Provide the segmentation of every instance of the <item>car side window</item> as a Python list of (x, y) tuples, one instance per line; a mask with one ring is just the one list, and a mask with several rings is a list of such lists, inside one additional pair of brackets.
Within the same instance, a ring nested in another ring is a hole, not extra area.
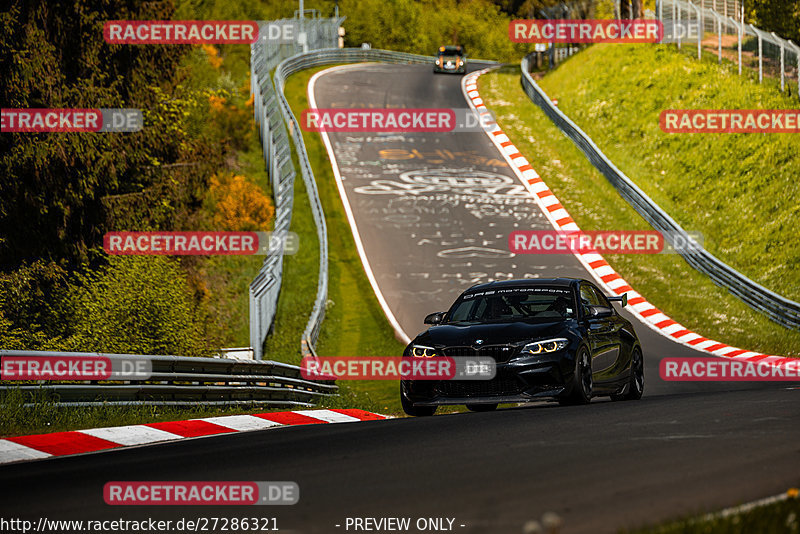
[(612, 305), (603, 292), (598, 289), (598, 288), (593, 286), (592, 289), (597, 295), (598, 301), (600, 305), (613, 309)]
[(581, 305), (584, 315), (589, 315), (589, 306), (601, 305), (597, 295), (594, 291), (592, 287), (586, 284), (580, 284), (580, 293)]

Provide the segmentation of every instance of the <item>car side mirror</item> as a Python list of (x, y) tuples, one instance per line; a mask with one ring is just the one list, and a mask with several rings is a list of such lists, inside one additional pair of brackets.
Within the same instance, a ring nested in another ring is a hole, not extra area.
[(613, 315), (613, 311), (611, 308), (603, 306), (589, 306), (589, 314), (590, 318), (597, 319), (602, 318), (609, 317)]
[(607, 297), (610, 302), (620, 302), (621, 306), (624, 307), (627, 305), (627, 293), (626, 293), (621, 296), (615, 297)]
[(426, 316), (424, 320), (424, 324), (428, 324), (433, 325), (440, 324), (443, 320), (446, 312), (436, 312)]

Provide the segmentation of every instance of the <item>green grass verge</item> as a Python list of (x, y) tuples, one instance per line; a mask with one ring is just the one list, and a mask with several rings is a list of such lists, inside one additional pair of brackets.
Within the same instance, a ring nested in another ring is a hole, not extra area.
[[(219, 255), (202, 258), (199, 268), (209, 291), (210, 301), (223, 338), (223, 347), (250, 347), (249, 326), (249, 285), (258, 273), (265, 257), (261, 255), (249, 256), (231, 256)], [(249, 139), (247, 150), (237, 153), (236, 164), (236, 172), (244, 175), (261, 188), (271, 197), (271, 190), (268, 174), (265, 168), (260, 141), (254, 126)]]
[[(601, 147), (617, 165), (680, 222), (684, 223), (677, 211), (691, 212), (702, 196), (694, 193), (701, 185), (686, 188), (686, 209), (677, 196), (672, 203), (663, 202), (662, 181), (647, 187), (639, 177), (639, 169), (654, 167), (654, 173), (663, 178), (662, 168), (671, 176), (687, 162), (677, 161), (688, 153), (684, 150), (664, 148), (655, 165), (651, 153), (638, 147), (652, 137), (663, 138), (642, 116), (650, 117), (658, 131), (658, 114), (639, 104), (642, 109), (636, 113), (632, 101), (643, 98), (658, 100), (661, 93), (682, 94), (687, 83), (694, 79), (660, 73), (652, 78), (671, 87), (664, 89), (625, 86), (628, 92), (609, 86), (608, 75), (622, 71), (634, 53), (640, 56), (636, 71), (652, 74), (653, 70), (640, 55), (648, 51), (662, 62), (672, 61), (690, 70), (698, 63), (666, 48), (613, 46), (594, 46), (570, 59), (543, 80), (543, 85), (570, 117), (576, 108), (591, 107), (602, 109), (613, 125), (601, 122), (587, 128)], [(519, 67), (509, 67), (479, 78), (481, 96), (497, 117), (500, 125), (565, 206), (583, 230), (647, 230), (651, 228), (579, 151), (526, 96), (519, 85)], [(746, 349), (781, 355), (800, 356), (800, 333), (783, 328), (757, 312), (692, 268), (678, 255), (607, 255), (606, 259), (634, 288), (673, 319), (705, 336)], [(732, 213), (752, 212), (740, 194), (729, 197), (715, 196), (715, 202), (724, 202)], [(708, 228), (685, 224), (688, 229), (704, 231), (707, 244), (719, 243), (713, 221)], [(627, 168), (635, 158), (615, 159), (615, 155), (628, 149), (643, 156), (636, 169)], [(583, 88), (583, 77), (598, 79), (599, 88)], [(685, 170), (675, 182), (695, 180)], [(571, 84), (581, 84), (580, 96), (565, 87)], [(613, 152), (605, 136), (619, 137)], [(702, 156), (708, 161), (717, 153), (707, 147)], [(715, 101), (708, 101), (703, 107), (726, 107)], [(583, 128), (588, 119), (578, 113), (577, 121)], [(602, 66), (598, 66), (598, 53), (603, 55)], [(718, 147), (722, 151), (721, 159), (733, 159)], [(715, 212), (706, 211), (708, 219), (715, 217)], [(625, 127), (627, 137), (617, 132)], [(672, 102), (671, 107), (681, 107), (680, 103)], [(625, 70), (634, 76), (632, 66)], [(780, 146), (789, 141), (780, 140), (776, 142)], [(620, 76), (619, 83), (624, 85), (624, 76)], [(747, 220), (739, 226), (750, 226)], [(619, 101), (606, 94), (613, 93)], [(778, 169), (778, 175), (788, 171)], [(770, 139), (759, 135), (760, 140)]]
[(690, 50), (677, 51), (673, 46), (612, 46), (592, 46), (543, 79), (542, 87), (551, 97), (559, 99), (559, 107), (590, 135), (606, 155), (685, 228), (704, 233), (706, 249), (761, 284), (789, 298), (800, 301), (800, 236), (795, 229), (800, 217), (800, 137), (793, 134), (665, 134), (659, 128), (659, 114), (666, 109), (797, 109), (798, 97), (781, 95), (774, 79), (760, 85), (750, 70), (740, 79), (733, 63), (718, 64), (709, 52), (699, 62)]
[(666, 211), (687, 228), (705, 233), (707, 250), (765, 286), (789, 298), (800, 300), (800, 237), (794, 229), (800, 218), (800, 137), (792, 134), (664, 134), (658, 126), (659, 113), (666, 109), (797, 109), (798, 97), (781, 95), (774, 79), (758, 85), (755, 74), (749, 71), (740, 79), (732, 62), (720, 66), (709, 52), (699, 62), (690, 50), (677, 51), (673, 46), (598, 46), (589, 48), (544, 79), (541, 87), (559, 101), (559, 107), (585, 130), (603, 151)]
[[(337, 188), (330, 162), (320, 136), (315, 133), (304, 132), (303, 137), (315, 176), (326, 220), (329, 244), (329, 278), (328, 301), (317, 350), (321, 356), (401, 356), (404, 346), (394, 338), (394, 332), (385, 317), (364, 272)], [(315, 255), (288, 257), (285, 266), (285, 274), (274, 335), (267, 341), (265, 354), (273, 358), (272, 350), (279, 343), (283, 346), (286, 342), (295, 359), (299, 358), (299, 341), (315, 296), (318, 264), (316, 231), (314, 226), (307, 195), (298, 169), (295, 190), (295, 204), (291, 229), (300, 235), (300, 252), (313, 247)], [(393, 414), (401, 412), (396, 381), (340, 381), (341, 395), (337, 398), (326, 401), (325, 406), (355, 407)], [(296, 73), (287, 80), (285, 94), (297, 117), (308, 106), (306, 92), (309, 78), (327, 66)], [(303, 304), (294, 306), (289, 301)]]
[[(269, 408), (255, 405), (249, 406), (211, 407), (199, 405), (194, 407), (143, 406), (58, 407), (44, 394), (34, 394), (32, 397), (17, 390), (12, 390), (0, 399), (0, 437), (79, 430), (83, 429), (152, 423), (156, 422), (182, 420), (205, 417), (285, 411), (292, 408)], [(32, 401), (35, 405), (26, 407), (24, 404)]]
[(752, 533), (789, 534), (797, 534), (800, 530), (800, 500), (796, 497), (778, 502), (757, 507), (747, 511), (722, 517), (706, 517), (685, 519), (657, 526), (631, 530), (622, 530), (620, 534), (748, 534)]

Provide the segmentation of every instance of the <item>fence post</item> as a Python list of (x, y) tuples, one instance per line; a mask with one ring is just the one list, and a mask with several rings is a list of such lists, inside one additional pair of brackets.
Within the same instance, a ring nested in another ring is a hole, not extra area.
[(784, 56), (785, 52), (784, 48), (783, 41), (775, 32), (771, 32), (771, 35), (775, 38), (778, 43), (780, 47), (780, 57), (781, 79), (781, 92), (784, 92), (785, 88), (785, 58)]
[(759, 66), (759, 83), (762, 83), (763, 79), (763, 42), (762, 37), (760, 31), (751, 24), (750, 26), (756, 34), (758, 39)]
[[(697, 46), (698, 60), (701, 59), (701, 44), (702, 38), (704, 31), (703, 23), (700, 9), (693, 3), (688, 3), (695, 11), (697, 16), (698, 26)], [(687, 17), (687, 24), (688, 22), (688, 15)]]
[(742, 74), (742, 46), (744, 30), (744, 11), (742, 7), (741, 12), (741, 20), (738, 26), (738, 71), (740, 77)]
[(800, 98), (800, 48), (790, 40), (788, 42), (794, 49), (797, 61), (798, 86), (797, 96)]
[[(657, 0), (657, 10), (658, 16), (657, 14), (658, 19), (662, 24), (662, 29), (663, 27), (663, 0)], [(662, 43), (663, 41), (663, 32), (662, 34)]]
[(704, 22), (705, 22), (704, 18), (705, 0), (700, 0), (700, 7), (698, 10), (698, 24), (700, 28), (699, 38), (701, 41), (704, 34), (705, 30)]
[(720, 16), (714, 11), (715, 18), (717, 19), (718, 35), (718, 63), (721, 64), (722, 54), (722, 22)]

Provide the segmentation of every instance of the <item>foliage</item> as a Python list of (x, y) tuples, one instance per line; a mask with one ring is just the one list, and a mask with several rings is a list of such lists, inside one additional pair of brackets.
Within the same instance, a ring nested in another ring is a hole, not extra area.
[[(165, 193), (174, 207), (187, 201), (170, 199), (172, 172), (152, 172), (156, 161), (161, 165), (214, 156), (214, 148), (198, 146), (183, 137), (174, 135), (173, 119), (156, 114), (148, 115), (142, 132), (125, 134), (81, 133), (3, 133), (0, 142), (0, 267), (17, 267), (23, 260), (50, 259), (67, 262), (74, 267), (90, 257), (88, 250), (96, 244), (109, 225), (103, 199), (113, 195), (139, 194), (151, 187)], [(0, 101), (8, 108), (126, 108), (155, 109), (162, 103), (157, 87), (169, 93), (176, 82), (176, 70), (188, 46), (144, 46), (108, 45), (103, 38), (103, 21), (117, 19), (169, 19), (173, 8), (170, 2), (131, 4), (122, 0), (97, 0), (88, 2), (31, 0), (26, 2), (18, 1), (0, 15), (0, 29), (5, 37), (0, 44)], [(185, 177), (177, 182), (193, 182)]]
[(186, 356), (209, 356), (213, 346), (212, 322), (204, 308), (204, 302), (196, 297), (189, 289), (187, 278), (177, 261), (161, 256), (148, 257), (136, 256), (113, 256), (107, 266), (96, 272), (78, 275), (80, 285), (75, 287), (70, 297), (74, 310), (70, 336), (62, 345), (69, 350), (162, 355), (167, 354)]
[(230, 173), (221, 173), (213, 176), (210, 183), (210, 194), (214, 200), (214, 222), (220, 230), (241, 231), (263, 231), (268, 229), (274, 215), (274, 208), (271, 201), (258, 186), (249, 181), (243, 176)]
[(791, 39), (796, 43), (800, 42), (800, 2), (781, 0), (751, 0), (745, 3), (748, 14), (748, 19), (753, 21), (755, 25), (769, 32), (774, 32), (785, 39)]
[(408, 0), (341, 0), (340, 12), (347, 16), (345, 46), (359, 46), (363, 42), (371, 43), (372, 47), (430, 55), (442, 44), (462, 44), (470, 57), (506, 61), (521, 57), (527, 49), (527, 45), (512, 44), (508, 36), (509, 16), (501, 12), (497, 6), (485, 0), (424, 0), (420, 1)]
[(67, 304), (67, 296), (70, 290), (68, 273), (56, 264), (38, 261), (30, 265), (24, 265), (17, 270), (6, 274), (0, 272), (0, 347), (7, 349), (25, 349), (32, 350), (43, 349), (63, 336), (65, 332), (64, 325), (71, 313), (70, 308)]

